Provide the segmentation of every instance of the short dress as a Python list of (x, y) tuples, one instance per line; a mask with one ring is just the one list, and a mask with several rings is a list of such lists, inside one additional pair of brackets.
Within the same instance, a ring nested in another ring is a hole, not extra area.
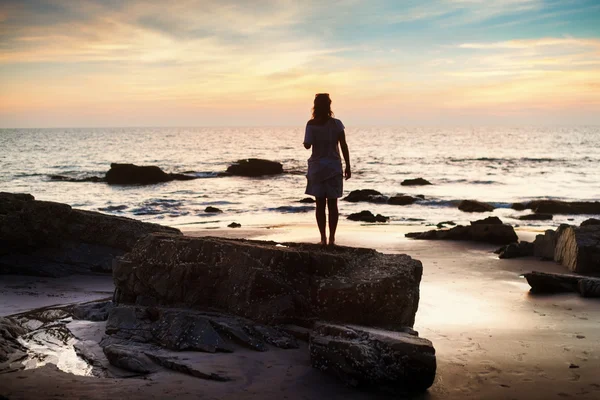
[(312, 145), (312, 154), (308, 161), (307, 184), (305, 193), (320, 198), (326, 198), (330, 199), (343, 197), (343, 172), (338, 143), (345, 128), (341, 121), (331, 117), (324, 125), (307, 125), (305, 133), (304, 143)]

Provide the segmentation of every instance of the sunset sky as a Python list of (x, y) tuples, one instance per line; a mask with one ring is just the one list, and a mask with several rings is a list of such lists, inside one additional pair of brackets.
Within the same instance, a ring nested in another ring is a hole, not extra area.
[(171, 1), (62, 1), (0, 0), (0, 127), (22, 127), (302, 125), (308, 119), (315, 92), (331, 93), (334, 110), (346, 125), (600, 124), (600, 0), (544, 1), (540, 0), (334, 1), (283, 0), (267, 1), (191, 0)]

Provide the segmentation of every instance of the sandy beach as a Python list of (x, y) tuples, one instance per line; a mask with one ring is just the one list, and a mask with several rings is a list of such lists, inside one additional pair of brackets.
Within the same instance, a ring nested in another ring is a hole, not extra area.
[[(436, 381), (429, 391), (416, 398), (433, 399), (596, 399), (600, 397), (600, 354), (598, 350), (600, 339), (600, 304), (597, 300), (581, 298), (575, 294), (536, 296), (529, 294), (529, 285), (519, 275), (529, 271), (565, 272), (563, 266), (530, 258), (500, 260), (492, 252), (496, 246), (463, 242), (419, 241), (404, 238), (404, 233), (414, 229), (404, 226), (381, 226), (341, 223), (337, 242), (342, 245), (372, 247), (384, 253), (405, 253), (422, 261), (424, 268), (419, 308), (415, 328), (422, 336), (431, 340), (436, 348), (438, 367)], [(352, 399), (375, 398), (372, 394), (358, 392), (311, 368), (306, 349), (293, 350), (275, 350), (264, 353), (238, 352), (213, 360), (207, 355), (207, 362), (217, 363), (235, 377), (233, 381), (224, 383), (203, 380), (172, 372), (161, 372), (145, 378), (109, 379), (68, 374), (49, 364), (44, 367), (0, 375), (0, 394), (11, 400), (35, 398), (72, 398), (101, 399), (119, 397), (134, 399), (163, 398), (254, 399)], [(4, 276), (0, 285), (1, 315), (8, 315), (43, 306), (93, 300), (109, 296), (111, 291), (110, 276), (73, 277), (60, 279)], [(191, 236), (224, 236), (283, 242), (315, 242), (315, 228), (310, 224), (305, 225), (258, 227), (239, 229), (209, 229), (183, 232)], [(530, 239), (536, 231), (518, 231), (522, 239)]]

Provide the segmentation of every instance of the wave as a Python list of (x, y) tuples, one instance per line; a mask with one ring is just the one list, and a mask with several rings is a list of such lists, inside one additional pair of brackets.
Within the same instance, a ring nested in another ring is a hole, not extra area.
[(270, 211), (272, 211), (284, 213), (303, 213), (315, 210), (313, 206), (279, 206), (281, 207), (272, 208), (268, 208), (265, 210)]

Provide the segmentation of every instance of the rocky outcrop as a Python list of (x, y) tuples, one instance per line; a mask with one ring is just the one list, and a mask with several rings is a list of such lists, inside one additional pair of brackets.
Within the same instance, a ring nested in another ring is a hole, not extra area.
[(516, 258), (523, 257), (534, 256), (534, 244), (530, 242), (525, 241), (521, 241), (521, 242), (509, 244), (495, 251), (496, 254), (498, 254), (500, 259)]
[(375, 223), (379, 222), (383, 223), (388, 222), (389, 218), (380, 214), (375, 215), (371, 212), (367, 210), (364, 210), (358, 213), (352, 213), (346, 218), (353, 221), (359, 221), (371, 223)]
[(570, 271), (578, 273), (600, 273), (600, 225), (590, 225), (581, 227), (567, 226), (561, 226), (556, 235), (556, 244), (554, 254), (554, 260), (559, 263), (567, 267)]
[(128, 346), (115, 344), (113, 344), (103, 347), (104, 354), (112, 365), (130, 371), (145, 374), (156, 371), (157, 367), (153, 362), (146, 354)]
[(558, 274), (533, 271), (524, 275), (531, 287), (531, 291), (535, 293), (551, 293), (576, 292), (585, 297), (600, 297), (600, 278), (568, 274)]
[(349, 195), (342, 199), (345, 201), (356, 202), (387, 203), (388, 197), (377, 191), (372, 189), (363, 189), (361, 190), (357, 190), (351, 191)]
[(446, 240), (469, 241), (483, 242), (495, 244), (508, 244), (517, 242), (518, 238), (512, 226), (503, 224), (496, 223), (495, 220), (491, 220), (492, 223), (482, 223), (478, 221), (473, 222), (470, 226), (457, 225), (449, 229), (433, 230), (422, 232), (416, 232), (408, 233), (404, 236), (411, 238), (422, 240)]
[(0, 193), (0, 273), (6, 273), (45, 276), (65, 276), (73, 273), (110, 272), (113, 258), (131, 249), (138, 239), (152, 232), (165, 232), (180, 234), (178, 230), (154, 224), (144, 223), (136, 220), (93, 212), (74, 209), (65, 204), (35, 200), (32, 195), (22, 194)]
[(397, 196), (393, 196), (388, 199), (388, 204), (393, 205), (409, 205), (414, 203), (418, 201), (420, 199), (419, 198), (407, 195), (395, 195)]
[(10, 318), (0, 317), (0, 373), (6, 369), (10, 369), (10, 364), (26, 356), (26, 349), (18, 342), (18, 337), (27, 333), (27, 329), (23, 327), (16, 321)]
[(105, 175), (104, 181), (111, 185), (129, 185), (133, 184), (142, 185), (161, 183), (176, 180), (191, 180), (197, 177), (181, 174), (166, 173), (156, 166), (139, 166), (132, 164), (112, 163), (109, 170)]
[(253, 158), (240, 160), (228, 167), (226, 172), (231, 175), (251, 177), (255, 177), (267, 175), (283, 174), (283, 167), (281, 163), (273, 161)]
[(75, 305), (72, 309), (73, 319), (79, 320), (94, 321), (103, 321), (107, 320), (109, 312), (113, 309), (113, 305), (112, 301), (98, 301), (96, 302), (84, 303)]
[(142, 298), (152, 298), (158, 306), (179, 306), (200, 310), (214, 308), (265, 324), (272, 324), (284, 321), (323, 320), (394, 329), (413, 325), (419, 298), (419, 284), (422, 272), (422, 263), (405, 255), (382, 254), (370, 249), (341, 247), (325, 248), (317, 245), (234, 240), (208, 237), (196, 238), (156, 234), (141, 239), (131, 252), (116, 261), (113, 272), (117, 303), (134, 304)]
[(581, 223), (580, 227), (581, 226), (583, 227), (585, 226), (600, 225), (600, 219), (590, 218)]
[(569, 202), (554, 200), (536, 200), (528, 203), (527, 207), (536, 213), (551, 214), (588, 214), (593, 215), (595, 214), (600, 215), (600, 202)]
[(412, 392), (423, 392), (432, 385), (435, 377), (436, 369), (435, 351), (430, 341), (405, 333), (384, 331), (362, 327), (325, 324), (321, 324), (311, 334), (309, 347), (311, 363), (314, 367), (336, 376), (350, 386), (386, 392), (400, 396)]
[(458, 205), (459, 210), (466, 212), (490, 212), (495, 209), (492, 205), (474, 200), (464, 200)]
[(415, 186), (432, 185), (430, 182), (422, 178), (418, 178), (414, 179), (407, 179), (401, 182), (402, 187), (403, 186)]

